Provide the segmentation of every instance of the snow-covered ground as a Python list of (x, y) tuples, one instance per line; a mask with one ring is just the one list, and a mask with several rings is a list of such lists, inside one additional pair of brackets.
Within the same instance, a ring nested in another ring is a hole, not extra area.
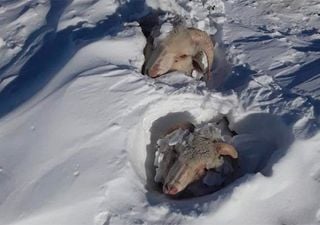
[[(2, 0), (0, 4), (0, 214), (0, 224), (26, 225), (191, 224), (320, 224), (320, 135), (319, 131), (320, 94), (320, 0), (303, 1), (275, 0), (198, 0), (194, 1), (184, 0), (76, 0), (70, 1), (50, 0)], [(170, 199), (152, 188), (154, 148), (158, 138), (172, 123), (187, 120), (199, 124), (207, 122), (222, 114), (227, 114), (232, 128), (238, 132), (233, 141), (239, 152), (239, 159), (248, 173), (218, 192), (200, 197), (188, 199)], [(168, 12), (179, 15), (190, 25), (206, 30), (217, 40), (213, 79), (207, 86), (176, 72), (155, 80), (142, 75), (139, 71), (144, 61), (143, 50), (146, 40), (141, 29), (157, 17), (159, 12)]]

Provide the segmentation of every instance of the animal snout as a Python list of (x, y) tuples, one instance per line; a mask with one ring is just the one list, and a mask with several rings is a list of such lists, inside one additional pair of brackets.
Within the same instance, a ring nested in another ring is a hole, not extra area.
[(173, 185), (167, 184), (163, 186), (163, 192), (166, 194), (170, 195), (174, 195), (178, 193), (178, 189)]
[(158, 72), (159, 74), (159, 65), (157, 64), (158, 65), (154, 65), (150, 70), (149, 68), (148, 72), (150, 76), (150, 77), (155, 78), (159, 76)]

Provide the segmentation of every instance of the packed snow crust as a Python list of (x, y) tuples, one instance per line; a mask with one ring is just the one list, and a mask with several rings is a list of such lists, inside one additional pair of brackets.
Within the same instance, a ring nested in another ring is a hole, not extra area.
[[(320, 1), (255, 0), (195, 0), (133, 0), (90, 0), (58, 1), (52, 0), (5, 0), (0, 2), (0, 223), (5, 225), (160, 224), (320, 224), (320, 145), (319, 123), (320, 27)], [(189, 121), (195, 124), (205, 124), (222, 115), (226, 115), (230, 121), (230, 127), (239, 134), (231, 140), (239, 152), (239, 162), (245, 170), (243, 176), (218, 192), (191, 199), (170, 199), (151, 186), (150, 182), (154, 177), (153, 165), (156, 142), (162, 133), (174, 123)], [(180, 16), (187, 25), (206, 30), (216, 41), (213, 79), (207, 85), (177, 72), (155, 79), (144, 76), (140, 72), (144, 61), (143, 50), (146, 43), (142, 23), (145, 16), (158, 17), (160, 12)]]

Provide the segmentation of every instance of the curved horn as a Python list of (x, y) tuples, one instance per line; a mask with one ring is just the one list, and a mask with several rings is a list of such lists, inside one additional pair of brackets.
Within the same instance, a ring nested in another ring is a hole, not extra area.
[(199, 51), (203, 51), (206, 55), (207, 57), (207, 61), (208, 67), (206, 73), (206, 79), (209, 80), (210, 78), (210, 73), (214, 55), (214, 45), (215, 45), (207, 33), (198, 29), (194, 28), (188, 28), (189, 33), (192, 39), (199, 47)]
[(235, 148), (231, 145), (226, 143), (217, 143), (216, 145), (215, 143), (216, 151), (219, 153), (217, 154), (223, 155), (230, 156), (235, 159), (238, 158), (238, 153)]

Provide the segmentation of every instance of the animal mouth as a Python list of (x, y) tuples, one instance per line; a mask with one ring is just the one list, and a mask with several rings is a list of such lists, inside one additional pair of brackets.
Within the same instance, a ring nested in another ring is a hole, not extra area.
[(157, 64), (155, 65), (150, 69), (149, 70), (148, 72), (152, 78), (155, 78), (160, 76), (160, 74), (158, 74), (159, 69), (159, 65)]
[(163, 192), (166, 194), (171, 195), (175, 195), (179, 192), (177, 188), (173, 185), (169, 185), (168, 183), (168, 185), (164, 185), (163, 188)]

